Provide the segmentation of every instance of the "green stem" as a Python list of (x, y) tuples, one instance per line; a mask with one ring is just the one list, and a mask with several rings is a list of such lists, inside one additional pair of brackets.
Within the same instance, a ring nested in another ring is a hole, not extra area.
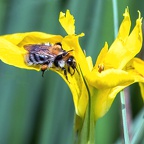
[(123, 126), (124, 136), (125, 143), (128, 144), (130, 143), (129, 138), (128, 128), (127, 123), (127, 117), (126, 112), (125, 99), (124, 91), (121, 91), (120, 94), (121, 103), (122, 115)]
[(113, 8), (113, 15), (114, 19), (113, 17), (114, 21), (114, 37), (116, 37), (118, 33), (118, 13), (117, 4), (117, 0), (112, 0)]

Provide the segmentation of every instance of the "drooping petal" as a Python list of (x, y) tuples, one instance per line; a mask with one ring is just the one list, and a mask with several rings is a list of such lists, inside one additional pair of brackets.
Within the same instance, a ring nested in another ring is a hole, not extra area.
[(23, 47), (24, 45), (29, 44), (35, 44), (48, 42), (53, 43), (60, 42), (62, 41), (62, 37), (58, 35), (52, 35), (40, 32), (29, 32), (25, 33), (9, 34), (8, 35), (0, 36), (0, 44), (1, 42), (0, 49), (0, 58), (4, 63), (15, 66), (20, 68), (29, 69), (40, 70), (40, 67), (38, 66), (27, 66), (24, 61), (25, 61), (25, 55), (27, 52)]
[(129, 60), (129, 64), (128, 62), (126, 66), (125, 66), (124, 70), (128, 72), (132, 75), (134, 76), (132, 77), (134, 77), (136, 82), (144, 82), (144, 61), (138, 58), (133, 58), (130, 62)]
[(144, 77), (144, 61), (138, 58), (133, 58), (126, 66), (126, 70), (129, 71), (130, 70), (134, 72), (134, 71), (143, 77)]
[(133, 30), (129, 36), (128, 36), (130, 28), (130, 19), (129, 14), (127, 9), (126, 12), (124, 14), (124, 19), (120, 27), (118, 35), (116, 39), (112, 45), (111, 46), (104, 60), (105, 65), (105, 69), (110, 68), (117, 68), (121, 69), (125, 66), (127, 62), (133, 58), (140, 50), (142, 45), (142, 31), (141, 24), (142, 19), (139, 11), (139, 17), (136, 22), (136, 24)]
[(86, 78), (89, 84), (90, 85), (98, 89), (104, 89), (111, 88), (115, 87), (119, 85), (120, 86), (124, 86), (129, 84), (130, 83), (134, 82), (134, 80), (133, 76), (129, 74), (129, 73), (119, 69), (110, 69), (103, 71), (100, 73), (95, 69), (93, 69), (93, 70), (90, 74), (86, 75)]
[(37, 67), (30, 67), (25, 64), (24, 59), (24, 50), (10, 42), (5, 39), (1, 37), (0, 40), (0, 61), (1, 59), (4, 63), (14, 66), (21, 68), (28, 69), (33, 69), (38, 70), (41, 68)]
[(95, 120), (105, 115), (106, 113), (110, 108), (115, 98), (119, 92), (123, 89), (128, 86), (129, 85), (125, 86), (118, 86), (113, 88), (107, 89), (102, 89), (98, 90), (97, 94), (95, 95), (93, 99), (94, 99), (94, 103), (93, 101), (94, 105), (95, 119)]
[(125, 70), (132, 74), (135, 78), (135, 81), (138, 82), (139, 82), (139, 87), (140, 85), (141, 94), (144, 101), (144, 61), (138, 58), (134, 58), (126, 65)]
[(72, 35), (75, 34), (75, 27), (74, 22), (75, 24), (75, 19), (74, 18), (72, 14), (71, 16), (69, 9), (68, 11), (67, 9), (66, 14), (62, 12), (60, 12), (59, 21), (61, 24), (63, 28), (64, 28), (68, 35)]
[(63, 37), (59, 35), (45, 34), (47, 33), (39, 32), (25, 32), (27, 33), (22, 33), (10, 34), (2, 36), (0, 36), (1, 37), (5, 38), (7, 40), (15, 45), (19, 46), (20, 47), (24, 46), (22, 45), (31, 44), (45, 43), (49, 42), (52, 43), (61, 42)]
[(63, 73), (63, 71), (54, 71), (56, 72), (63, 78), (69, 87), (73, 96), (73, 100), (75, 108), (75, 111), (78, 116), (83, 117), (84, 117), (84, 116), (88, 102), (88, 94), (86, 86), (81, 75), (76, 71), (75, 72), (73, 76), (71, 76), (68, 72), (68, 81), (65, 77)]
[(63, 73), (64, 72), (58, 71), (56, 72), (61, 75), (61, 77), (65, 80), (69, 87), (72, 93), (73, 97), (74, 104), (76, 112), (76, 114), (80, 116), (81, 117), (83, 117), (85, 113), (88, 102), (88, 94), (86, 86), (83, 79), (83, 75), (85, 75), (89, 70), (88, 64), (86, 58), (86, 57), (83, 52), (79, 44), (79, 38), (84, 35), (83, 34), (79, 35), (76, 36), (74, 35), (69, 35), (63, 38), (62, 43), (64, 49), (68, 51), (68, 50), (72, 50), (74, 51), (70, 52), (74, 57), (76, 61), (77, 65), (74, 75), (71, 76), (68, 72), (68, 79), (67, 81)]

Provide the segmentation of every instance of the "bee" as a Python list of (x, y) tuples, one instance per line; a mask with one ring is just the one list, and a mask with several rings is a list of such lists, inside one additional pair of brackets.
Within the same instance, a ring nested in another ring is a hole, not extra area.
[[(67, 72), (68, 74), (69, 72), (72, 76), (75, 72), (76, 66), (76, 62), (74, 56), (73, 56), (69, 53), (74, 50), (65, 51), (62, 47), (62, 45), (61, 43), (57, 43), (53, 45), (54, 44), (47, 43), (43, 43), (45, 44), (32, 44), (24, 45), (24, 47), (28, 52), (25, 56), (25, 63), (29, 66), (35, 65), (39, 65), (41, 66), (42, 76), (44, 76), (44, 72), (48, 69), (50, 68), (54, 68), (54, 67), (62, 70), (63, 71), (66, 78), (68, 80)], [(70, 71), (71, 67), (73, 70), (73, 72)]]

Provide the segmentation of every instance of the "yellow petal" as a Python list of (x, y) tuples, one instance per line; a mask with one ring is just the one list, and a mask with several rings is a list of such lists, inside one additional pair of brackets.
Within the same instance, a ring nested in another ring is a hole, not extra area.
[[(77, 115), (83, 117), (85, 113), (88, 101), (88, 94), (87, 89), (83, 80), (81, 73), (81, 71), (83, 75), (84, 75), (89, 72), (89, 67), (87, 62), (86, 57), (83, 52), (79, 44), (79, 40), (78, 42), (79, 37), (85, 36), (84, 35), (83, 33), (77, 36), (73, 35), (75, 34), (75, 24), (74, 26), (75, 21), (74, 18), (70, 13), (68, 9), (66, 12), (66, 14), (61, 12), (60, 15), (59, 20), (62, 26), (65, 30), (67, 32), (68, 36), (67, 36), (63, 39), (62, 44), (64, 49), (67, 50), (73, 49), (72, 55), (75, 57), (77, 64), (77, 70), (79, 71), (77, 77), (75, 74), (72, 79), (70, 76), (70, 83), (67, 83), (69, 86), (73, 95), (73, 98), (76, 111)], [(63, 76), (63, 75), (61, 76), (65, 79)]]
[(31, 67), (27, 66), (24, 62), (24, 50), (22, 50), (17, 46), (13, 44), (5, 39), (1, 37), (0, 40), (0, 58), (4, 63), (15, 66), (20, 68), (31, 69), (39, 70), (38, 66), (37, 68), (35, 67)]
[[(76, 112), (76, 114), (80, 116), (81, 117), (83, 117), (85, 113), (88, 101), (88, 94), (86, 86), (82, 77), (82, 75), (83, 75), (87, 73), (89, 71), (89, 67), (87, 62), (86, 57), (83, 52), (79, 44), (79, 37), (81, 37), (84, 35), (82, 34), (77, 36), (73, 35), (69, 35), (63, 38), (62, 43), (64, 49), (67, 50), (74, 50), (71, 53), (75, 58), (76, 59), (77, 67), (75, 72), (73, 76), (72, 77), (69, 73), (68, 76), (69, 83), (66, 79), (63, 73), (63, 71), (57, 71), (58, 74), (65, 80), (69, 87), (72, 93), (73, 97), (74, 104)], [(82, 74), (81, 73), (82, 71)]]
[(47, 34), (42, 32), (25, 32), (27, 33), (22, 33), (10, 34), (2, 36), (0, 36), (1, 37), (5, 38), (7, 40), (15, 45), (19, 45), (17, 46), (22, 47), (23, 45), (30, 44), (46, 43), (48, 42), (52, 43), (61, 42), (62, 40), (62, 36), (58, 35)]
[(71, 16), (69, 9), (68, 11), (67, 9), (66, 14), (62, 12), (60, 12), (59, 21), (61, 24), (63, 28), (64, 28), (68, 35), (72, 35), (75, 34), (75, 27), (74, 23), (75, 25), (75, 20), (73, 16), (72, 14)]
[(127, 65), (127, 67), (126, 65), (127, 70), (131, 70), (135, 71), (140, 74), (140, 75), (144, 77), (144, 61), (138, 58), (133, 58)]
[[(95, 119), (96, 119), (103, 116), (109, 109), (111, 106), (117, 94), (118, 93), (123, 89), (128, 86), (136, 82), (139, 82), (141, 93), (143, 99), (144, 101), (144, 61), (138, 58), (133, 58), (127, 65), (124, 72), (121, 76), (121, 73), (120, 75), (118, 73), (116, 74), (112, 74), (112, 75), (110, 78), (109, 76), (105, 78), (103, 77), (101, 81), (97, 80), (97, 84), (95, 80), (95, 84), (92, 86), (97, 85), (98, 85), (99, 89), (97, 89), (97, 91), (96, 95), (93, 95), (95, 110)], [(108, 84), (108, 86), (112, 86), (117, 85), (117, 86), (110, 88), (106, 88), (108, 87), (104, 84)], [(102, 71), (101, 74), (105, 72), (106, 71)], [(95, 76), (91, 75), (91, 80), (93, 76), (94, 77)], [(119, 75), (119, 78), (118, 79), (117, 74)], [(113, 81), (117, 83), (112, 83)], [(124, 73), (127, 73), (126, 76)], [(119, 79), (120, 77), (120, 81), (117, 80)], [(103, 89), (102, 86), (105, 86)], [(121, 71), (120, 69), (119, 73)], [(101, 84), (101, 89), (100, 87)], [(114, 76), (116, 75), (116, 77)]]
[(118, 86), (124, 86), (129, 84), (130, 83), (134, 82), (134, 77), (127, 72), (123, 71), (124, 70), (114, 69), (110, 69), (100, 72), (102, 73), (97, 72), (97, 71), (95, 68), (92, 72), (87, 75), (86, 74), (86, 78), (89, 84), (90, 85), (98, 89), (103, 89), (112, 88)]
[(140, 51), (142, 44), (142, 31), (141, 24), (142, 18), (141, 20), (140, 11), (139, 13), (139, 17), (136, 22), (136, 24), (133, 30), (129, 36), (128, 35), (130, 28), (130, 19), (128, 11), (126, 11), (124, 15), (124, 19), (120, 27), (120, 29), (117, 37), (113, 44), (111, 46), (104, 60), (106, 70), (108, 68), (118, 68), (122, 69), (126, 64), (129, 60), (130, 60)]
[(0, 58), (4, 63), (15, 66), (20, 68), (29, 69), (40, 70), (40, 67), (38, 66), (27, 66), (24, 61), (24, 57), (27, 52), (23, 47), (24, 45), (29, 44), (35, 44), (48, 42), (52, 43), (61, 42), (63, 37), (55, 35), (50, 35), (45, 33), (37, 32), (28, 32), (26, 33), (20, 33), (12, 34), (1, 36), (0, 37), (0, 44), (1, 42), (0, 49)]
[(126, 66), (125, 70), (132, 74), (134, 77), (136, 82), (139, 82), (139, 87), (140, 85), (141, 94), (144, 101), (144, 61), (138, 58), (133, 58)]
[(118, 36), (117, 35), (118, 38), (123, 40), (124, 42), (126, 40), (129, 34), (130, 29), (131, 25), (131, 22), (128, 8), (126, 8), (125, 11), (124, 15), (123, 13), (124, 19), (125, 20), (123, 20), (121, 25), (119, 29)]
[(88, 102), (88, 94), (87, 89), (82, 77), (79, 72), (75, 71), (74, 75), (72, 77), (68, 72), (67, 77), (68, 75), (68, 80), (66, 80), (65, 75), (64, 77), (63, 71), (54, 71), (56, 72), (63, 78), (69, 87), (73, 96), (73, 98), (76, 114), (81, 117), (84, 117), (84, 113), (85, 114)]
[[(103, 61), (108, 51), (108, 44), (106, 42), (100, 53), (98, 56), (97, 61), (96, 59), (96, 63), (94, 67), (94, 68), (98, 70), (100, 65), (103, 65), (104, 64)], [(103, 66), (103, 68), (104, 68), (104, 67)]]
[(125, 66), (125, 70), (131, 74), (132, 76), (133, 74), (133, 78), (134, 77), (136, 82), (144, 82), (144, 61), (138, 58), (134, 58)]
[(92, 59), (89, 55), (87, 58), (86, 56), (87, 63), (90, 71), (92, 71), (93, 67), (93, 64)]
[(106, 113), (110, 108), (115, 98), (120, 91), (126, 87), (128, 86), (118, 86), (113, 88), (107, 89), (102, 89), (98, 90), (97, 94), (98, 95), (94, 96), (93, 100), (94, 98), (94, 103), (93, 101), (94, 105), (95, 119), (95, 120), (105, 115)]
[(131, 33), (128, 38), (126, 42), (125, 49), (126, 47), (127, 53), (124, 55), (126, 55), (125, 62), (126, 60), (125, 64), (130, 60), (141, 50), (142, 46), (143, 39), (142, 34), (142, 19), (140, 15), (140, 11), (139, 13), (139, 17), (136, 22), (136, 25)]

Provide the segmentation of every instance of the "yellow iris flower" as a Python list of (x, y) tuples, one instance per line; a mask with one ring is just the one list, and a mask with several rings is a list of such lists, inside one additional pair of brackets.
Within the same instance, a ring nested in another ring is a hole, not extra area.
[(126, 9), (124, 14), (124, 18), (119, 29), (119, 31), (117, 37), (108, 50), (108, 45), (106, 42), (98, 57), (95, 65), (90, 73), (86, 75), (86, 78), (88, 82), (93, 88), (91, 95), (93, 98), (95, 118), (96, 119), (104, 115), (109, 109), (117, 94), (118, 93), (123, 89), (128, 86), (136, 82), (142, 82), (140, 83), (141, 91), (144, 98), (144, 90), (143, 86), (144, 78), (144, 62), (138, 58), (134, 58), (137, 53), (141, 50), (143, 38), (142, 35), (142, 26), (141, 28), (142, 23), (142, 19), (139, 11), (139, 16), (137, 20), (136, 19), (136, 24), (134, 28), (130, 34), (130, 28), (131, 24), (130, 17), (128, 10), (129, 9)]
[(91, 57), (86, 57), (79, 44), (79, 38), (85, 35), (82, 33), (78, 35), (75, 34), (75, 22), (74, 18), (67, 9), (66, 14), (61, 12), (60, 15), (59, 20), (63, 28), (64, 28), (68, 35), (64, 37), (57, 35), (53, 35), (40, 32), (35, 32), (19, 33), (0, 36), (0, 58), (4, 63), (15, 66), (20, 68), (29, 69), (40, 70), (40, 67), (31, 66), (27, 66), (24, 61), (24, 56), (27, 52), (23, 47), (24, 45), (29, 44), (35, 44), (48, 42), (53, 43), (61, 42), (64, 50), (69, 50), (73, 49), (72, 54), (75, 58), (77, 63), (77, 70), (73, 76), (68, 74), (68, 82), (63, 73), (63, 71), (52, 68), (50, 69), (60, 74), (70, 88), (71, 92), (72, 92), (76, 113), (79, 117), (84, 117), (87, 107), (88, 103), (90, 99), (92, 100), (94, 115), (96, 119), (104, 115), (109, 109), (112, 103), (118, 92), (131, 84), (135, 82), (140, 82), (141, 91), (144, 98), (144, 84), (143, 86), (144, 78), (144, 66), (143, 68), (144, 62), (139, 59), (133, 57), (140, 51), (142, 44), (142, 40), (141, 17), (139, 11), (139, 17), (136, 22), (136, 24), (132, 32), (129, 35), (131, 23), (129, 13), (127, 8), (124, 14), (124, 19), (120, 27), (118, 35), (116, 39), (110, 47), (109, 50), (107, 42), (104, 47), (101, 51), (99, 55), (96, 63), (94, 68), (92, 62)]

